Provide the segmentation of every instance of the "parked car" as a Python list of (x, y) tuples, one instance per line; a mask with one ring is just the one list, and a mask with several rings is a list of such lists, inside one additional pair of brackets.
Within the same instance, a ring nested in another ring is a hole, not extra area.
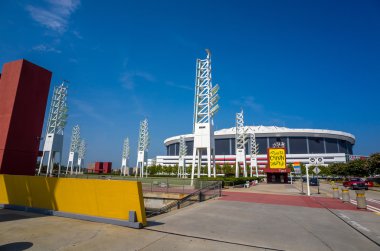
[[(319, 180), (315, 177), (309, 177), (309, 185), (312, 186), (318, 186), (319, 184)], [(304, 183), (305, 183), (307, 182), (306, 177), (302, 177)]]
[(348, 187), (352, 189), (352, 190), (359, 189), (363, 189), (368, 190), (368, 183), (366, 183), (363, 179), (359, 178), (352, 178), (347, 181), (344, 181), (343, 184), (344, 187)]
[(365, 182), (366, 183), (368, 187), (373, 187), (374, 186), (374, 182), (372, 180), (366, 179)]

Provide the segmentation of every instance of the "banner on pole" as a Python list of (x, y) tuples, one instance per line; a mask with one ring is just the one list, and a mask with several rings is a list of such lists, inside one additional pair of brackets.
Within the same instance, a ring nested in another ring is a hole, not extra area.
[(293, 165), (295, 175), (296, 174), (301, 174), (301, 169), (300, 162), (294, 162)]

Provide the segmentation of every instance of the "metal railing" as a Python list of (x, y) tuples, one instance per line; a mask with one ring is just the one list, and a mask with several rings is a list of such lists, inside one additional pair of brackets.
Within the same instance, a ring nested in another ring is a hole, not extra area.
[(96, 179), (117, 180), (136, 181), (140, 181), (142, 184), (142, 188), (143, 192), (148, 192), (171, 193), (175, 193), (190, 194), (201, 188), (202, 188), (214, 183), (216, 181), (207, 181), (205, 180), (201, 181), (195, 180), (194, 184), (195, 185), (191, 186), (191, 179), (185, 179), (166, 177), (146, 177), (142, 178), (140, 177), (126, 176), (104, 175), (89, 175), (85, 174), (71, 175), (61, 175), (61, 178), (65, 177), (68, 178)]
[(199, 189), (192, 193), (179, 200), (173, 202), (157, 210), (153, 210), (147, 213), (147, 217), (151, 217), (157, 215), (168, 212), (174, 209), (178, 209), (200, 202), (217, 197), (221, 197), (222, 182), (220, 181), (208, 181), (207, 183), (203, 183), (206, 181), (199, 181), (198, 185), (200, 186)]

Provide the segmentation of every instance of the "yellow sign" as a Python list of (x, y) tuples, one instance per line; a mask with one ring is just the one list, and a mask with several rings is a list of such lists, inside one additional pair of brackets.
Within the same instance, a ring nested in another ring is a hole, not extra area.
[(286, 153), (285, 148), (269, 148), (268, 151), (268, 160), (269, 168), (274, 169), (285, 169), (286, 167)]

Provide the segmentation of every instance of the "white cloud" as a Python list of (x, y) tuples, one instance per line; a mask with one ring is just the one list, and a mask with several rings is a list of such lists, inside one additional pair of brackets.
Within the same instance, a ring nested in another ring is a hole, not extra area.
[(141, 71), (137, 71), (139, 72), (125, 72), (121, 74), (120, 81), (121, 82), (123, 87), (129, 90), (135, 89), (134, 88), (136, 84), (136, 80), (142, 79), (143, 80), (149, 82), (155, 82), (156, 80), (154, 76), (149, 73)]
[(79, 33), (81, 32), (75, 31), (71, 32), (79, 39), (83, 39), (83, 36)]
[(46, 7), (40, 7), (32, 5), (27, 5), (26, 9), (34, 20), (49, 29), (62, 33), (66, 31), (68, 25), (68, 21), (72, 13), (76, 10), (80, 3), (80, 0), (45, 0), (47, 3)]
[(170, 81), (166, 81), (165, 84), (168, 86), (174, 87), (186, 90), (190, 90), (192, 91), (195, 89), (189, 86), (176, 84)]
[(96, 120), (96, 121), (104, 123), (110, 126), (112, 126), (115, 124), (107, 118), (107, 117), (100, 113), (99, 114), (99, 109), (96, 108), (96, 107), (89, 103), (82, 100), (75, 99), (71, 99), (72, 104), (73, 104), (80, 114), (80, 116), (87, 116)]
[(242, 107), (243, 108), (248, 108), (253, 110), (257, 112), (261, 112), (263, 109), (262, 105), (257, 103), (256, 102), (254, 97), (252, 96), (247, 96), (245, 97), (241, 97), (241, 98), (237, 100), (233, 100), (232, 99), (231, 104)]
[(32, 48), (32, 50), (42, 52), (48, 52), (61, 53), (61, 51), (55, 48), (48, 45), (42, 44), (38, 45), (37, 45)]

